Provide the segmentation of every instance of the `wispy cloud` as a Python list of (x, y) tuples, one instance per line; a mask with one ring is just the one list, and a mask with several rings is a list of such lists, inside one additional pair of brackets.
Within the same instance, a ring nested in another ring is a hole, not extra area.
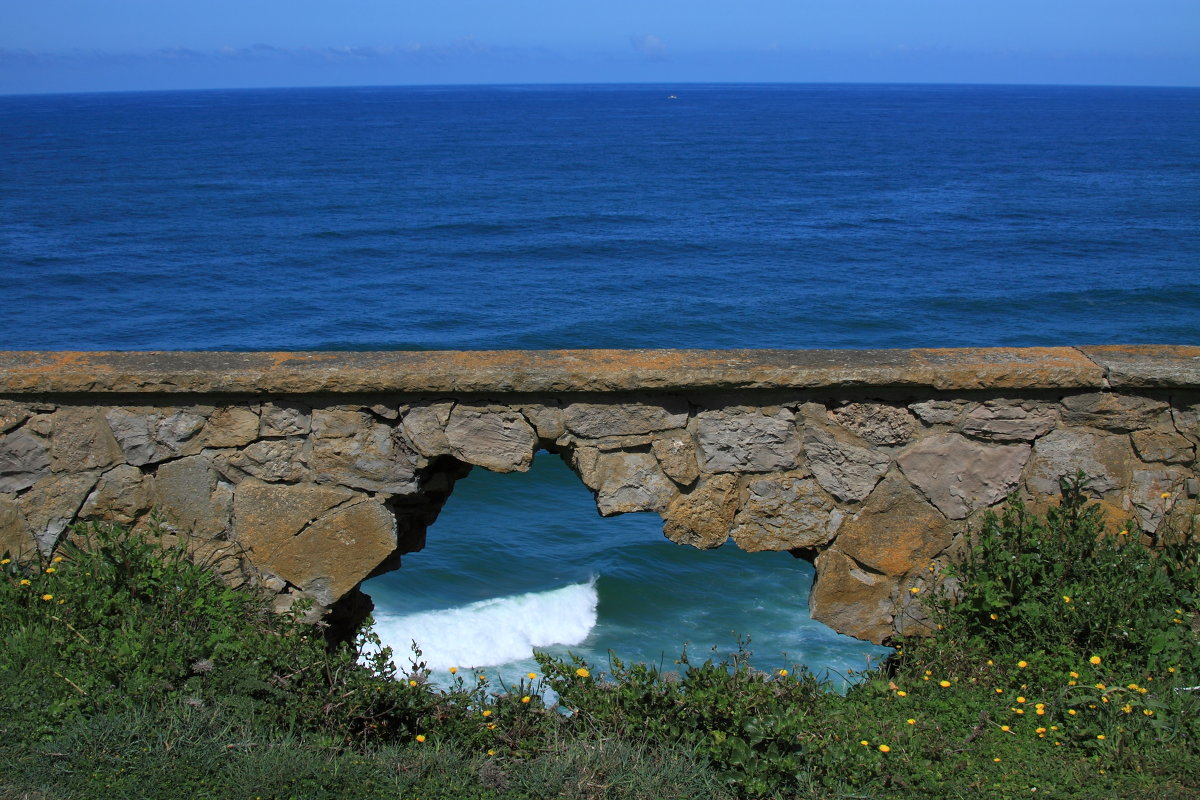
[(652, 60), (664, 60), (667, 56), (667, 49), (665, 44), (659, 37), (652, 34), (644, 34), (640, 35), (630, 36), (630, 41), (631, 45), (635, 51)]

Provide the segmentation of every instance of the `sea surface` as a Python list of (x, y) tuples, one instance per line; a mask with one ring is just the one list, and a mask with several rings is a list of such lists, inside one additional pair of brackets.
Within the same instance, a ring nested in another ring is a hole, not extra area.
[[(969, 86), (641, 85), (258, 90), (0, 97), (0, 349), (451, 349), (648, 347), (858, 348), (1156, 343), (1200, 344), (1200, 89)], [(541, 453), (527, 475), (493, 475), (477, 469), (457, 487), (423, 551), (366, 587), (377, 603), (378, 631), (401, 652), (416, 638), (431, 666), (519, 670), (534, 646), (575, 651), (603, 666), (607, 652), (672, 665), (686, 642), (689, 658), (730, 651), (746, 635), (763, 669), (797, 663), (844, 673), (885, 652), (832, 632), (806, 617), (811, 567), (784, 554), (691, 551), (664, 541), (655, 514), (599, 519), (588, 492), (555, 456)]]

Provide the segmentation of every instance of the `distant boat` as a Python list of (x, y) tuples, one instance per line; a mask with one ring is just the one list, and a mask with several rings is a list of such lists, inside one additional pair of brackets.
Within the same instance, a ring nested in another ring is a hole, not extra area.
[(667, 99), (671, 100), (675, 100), (679, 98), (675, 95), (669, 95)]

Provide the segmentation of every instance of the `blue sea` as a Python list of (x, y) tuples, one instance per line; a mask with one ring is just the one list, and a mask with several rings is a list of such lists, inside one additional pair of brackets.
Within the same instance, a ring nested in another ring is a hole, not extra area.
[[(1200, 342), (1200, 89), (1069, 87), (779, 85), (638, 85), (296, 89), (0, 97), (0, 349), (240, 349), (859, 348)], [(686, 642), (690, 658), (731, 650), (746, 635), (763, 669), (797, 663), (844, 673), (885, 652), (834, 633), (806, 617), (811, 567), (784, 554), (691, 551), (664, 541), (656, 515), (598, 518), (588, 492), (554, 455), (541, 454), (527, 475), (493, 475), (478, 469), (458, 485), (422, 552), (405, 556), (402, 570), (368, 582), (381, 635), (401, 651), (416, 638), (431, 666), (521, 670), (533, 646), (576, 651), (603, 666), (607, 652), (671, 665)]]

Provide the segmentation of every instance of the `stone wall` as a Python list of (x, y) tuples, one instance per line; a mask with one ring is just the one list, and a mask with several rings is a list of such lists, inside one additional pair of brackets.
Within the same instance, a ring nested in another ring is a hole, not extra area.
[(474, 466), (499, 472), (525, 471), (540, 450), (559, 454), (593, 493), (601, 515), (650, 510), (661, 515), (668, 539), (702, 549), (731, 543), (749, 551), (785, 551), (815, 561), (812, 615), (845, 633), (878, 642), (922, 623), (912, 589), (926, 586), (984, 512), (1016, 490), (1038, 504), (1056, 495), (1059, 478), (1082, 468), (1115, 524), (1133, 517), (1152, 535), (1168, 503), (1197, 493), (1197, 446), (1200, 442), (1200, 347), (1098, 347), (971, 350), (849, 351), (623, 351), (366, 353), (0, 353), (0, 551), (51, 551), (71, 522), (96, 519), (145, 526), (155, 513), (233, 583), (253, 583), (274, 592), (282, 609), (302, 596), (353, 619), (365, 606), (357, 584), (423, 546), (425, 533), (457, 481)]

